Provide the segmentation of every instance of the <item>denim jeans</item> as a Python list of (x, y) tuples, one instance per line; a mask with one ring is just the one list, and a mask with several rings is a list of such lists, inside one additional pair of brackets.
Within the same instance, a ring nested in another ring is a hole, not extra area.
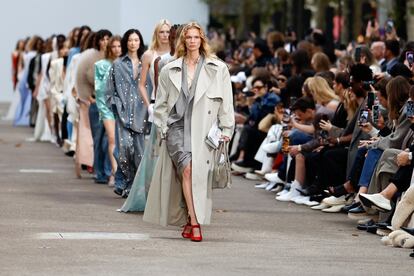
[[(301, 131), (297, 129), (293, 129), (290, 133), (289, 135), (290, 141), (290, 145), (297, 145), (304, 144), (314, 138), (313, 137), (313, 136)], [(285, 155), (283, 161), (283, 162), (279, 168), (279, 171), (278, 176), (283, 180), (288, 182), (294, 178), (295, 165), (294, 158), (293, 159), (290, 166), (289, 167), (289, 172), (287, 172), (287, 155)]]
[(365, 160), (361, 174), (358, 185), (361, 187), (367, 187), (368, 189), (371, 179), (371, 178), (374, 173), (377, 163), (381, 156), (383, 152), (383, 150), (379, 149), (375, 148), (377, 149), (369, 149)]
[(103, 123), (100, 121), (98, 109), (96, 103), (90, 105), (89, 110), (89, 116), (91, 129), (92, 133), (94, 150), (94, 170), (96, 174), (96, 182), (106, 182), (111, 174), (112, 169), (109, 157), (108, 150), (108, 140)]

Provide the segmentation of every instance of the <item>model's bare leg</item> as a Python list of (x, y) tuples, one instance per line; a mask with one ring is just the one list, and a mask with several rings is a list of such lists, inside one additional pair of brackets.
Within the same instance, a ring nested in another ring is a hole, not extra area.
[[(185, 167), (183, 171), (183, 176), (182, 180), (183, 192), (187, 206), (189, 216), (191, 225), (197, 225), (198, 221), (196, 216), (195, 211), (193, 200), (192, 189), (192, 163), (191, 163)], [(196, 236), (200, 236), (200, 233), (198, 228), (193, 228), (193, 235)]]
[(49, 128), (52, 132), (53, 129), (52, 128), (52, 119), (51, 112), (50, 103), (49, 99), (45, 99), (44, 101), (45, 109), (45, 113), (46, 117), (49, 127)]
[(117, 169), (117, 163), (115, 158), (113, 154), (115, 147), (115, 120), (105, 120), (103, 121), (106, 133), (108, 137), (108, 151), (111, 164), (112, 172), (111, 178), (114, 175)]

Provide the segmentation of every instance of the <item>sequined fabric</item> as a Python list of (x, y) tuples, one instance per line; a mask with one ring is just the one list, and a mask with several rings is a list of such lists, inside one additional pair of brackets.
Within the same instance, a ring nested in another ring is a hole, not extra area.
[(133, 64), (130, 58), (126, 55), (114, 61), (110, 70), (106, 86), (106, 104), (111, 107), (115, 117), (116, 123), (116, 134), (117, 160), (118, 166), (122, 173), (123, 177), (122, 183), (115, 183), (115, 185), (121, 187), (122, 189), (131, 188), (134, 178), (144, 152), (144, 135), (145, 117), (147, 111), (141, 98), (138, 92), (138, 86), (141, 70), (141, 64), (138, 65), (138, 77), (134, 80), (133, 71)]
[(128, 55), (126, 55), (115, 60), (110, 70), (107, 82), (106, 97), (106, 103), (108, 107), (112, 109), (115, 114), (117, 120), (121, 122), (124, 127), (138, 133), (143, 133), (146, 120), (145, 119), (147, 111), (141, 98), (138, 91), (138, 83), (140, 78), (141, 64), (139, 64), (138, 72), (138, 78), (134, 80), (133, 71), (133, 65), (131, 60)]
[(114, 120), (115, 118), (113, 113), (106, 104), (105, 97), (106, 86), (110, 69), (112, 64), (109, 60), (104, 59), (95, 63), (95, 82), (96, 102), (99, 112), (100, 120)]

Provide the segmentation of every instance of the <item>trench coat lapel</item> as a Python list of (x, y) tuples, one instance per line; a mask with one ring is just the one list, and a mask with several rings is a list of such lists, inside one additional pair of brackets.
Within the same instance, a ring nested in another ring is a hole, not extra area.
[(206, 57), (205, 63), (201, 69), (197, 84), (194, 100), (194, 104), (196, 104), (212, 84), (217, 72), (218, 67), (214, 60), (207, 58)]
[(174, 85), (177, 90), (177, 91), (179, 94), (181, 90), (182, 80), (182, 63), (183, 59), (181, 58), (175, 59), (177, 60), (172, 61), (172, 65), (169, 70), (169, 77), (171, 81)]

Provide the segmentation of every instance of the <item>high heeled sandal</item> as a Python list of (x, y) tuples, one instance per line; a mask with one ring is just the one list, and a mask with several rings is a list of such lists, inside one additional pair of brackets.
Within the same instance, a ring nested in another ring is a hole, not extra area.
[[(191, 241), (196, 242), (201, 242), (202, 240), (201, 228), (199, 224), (195, 225), (191, 225)], [(199, 236), (194, 236), (194, 231), (192, 231), (196, 228), (200, 229), (199, 230)]]
[(192, 229), (192, 227), (189, 221), (184, 227), (182, 233), (182, 237), (186, 239), (190, 239), (191, 237)]

